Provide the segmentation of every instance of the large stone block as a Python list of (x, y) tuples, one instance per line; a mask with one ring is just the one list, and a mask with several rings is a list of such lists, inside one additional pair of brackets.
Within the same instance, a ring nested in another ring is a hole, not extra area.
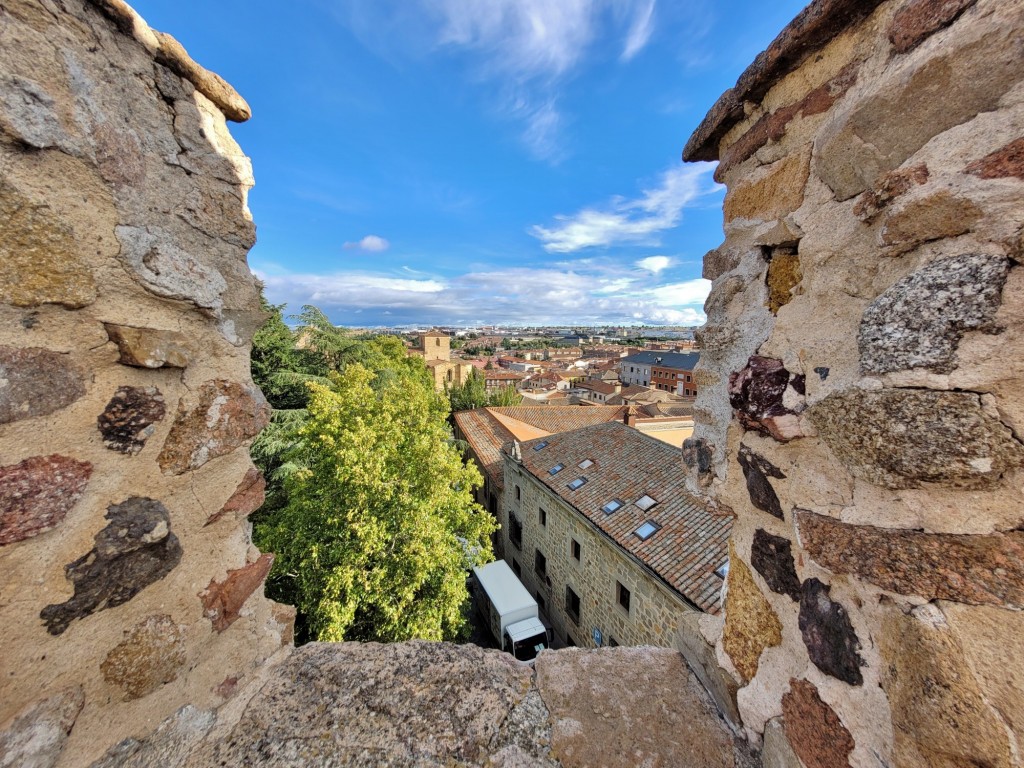
[(951, 24), (965, 10), (975, 4), (976, 0), (911, 0), (896, 13), (889, 28), (888, 37), (893, 46), (894, 52), (900, 54), (909, 52), (935, 32)]
[(0, 768), (50, 768), (57, 763), (68, 737), (85, 702), (85, 695), (81, 686), (73, 686), (27, 706), (20, 712), (6, 729), (0, 732)]
[(185, 368), (194, 353), (186, 335), (176, 331), (134, 327), (105, 323), (105, 328), (110, 340), (119, 346), (119, 363), (130, 366), (148, 368), (172, 367)]
[(941, 599), (976, 605), (995, 605), (1019, 610), (1024, 609), (1024, 533), (1014, 532), (986, 535), (961, 535), (887, 529), (870, 526), (850, 525), (824, 516), (797, 509), (795, 517), (805, 553), (816, 562), (834, 573), (852, 575), (894, 593), (928, 599)]
[(793, 750), (807, 768), (844, 768), (849, 765), (849, 756), (855, 745), (854, 739), (832, 708), (822, 700), (815, 686), (806, 680), (790, 679), (790, 691), (782, 697), (783, 720), (785, 735)]
[(736, 219), (746, 219), (765, 220), (780, 219), (799, 208), (804, 198), (804, 188), (808, 178), (810, 152), (800, 151), (772, 164), (753, 180), (737, 184), (727, 192), (724, 204), (724, 215), (726, 224)]
[(889, 698), (893, 719), (895, 764), (912, 768), (969, 765), (1008, 768), (1013, 763), (1006, 729), (997, 714), (986, 703), (976, 680), (966, 663), (964, 650), (949, 631), (939, 609), (932, 604), (916, 608), (909, 616), (893, 610), (883, 623), (878, 643), (885, 662), (881, 684)]
[(175, 679), (186, 660), (185, 645), (185, 627), (175, 623), (168, 614), (148, 616), (125, 632), (125, 639), (108, 653), (101, 665), (101, 670), (106, 681), (120, 688), (126, 701), (143, 697)]
[(190, 409), (180, 400), (176, 418), (158, 459), (161, 469), (168, 474), (180, 474), (199, 467), (212, 459), (229, 453), (257, 434), (269, 423), (271, 409), (259, 389), (254, 386), (221, 380), (205, 382), (198, 390), (196, 406)]
[(726, 614), (722, 640), (723, 648), (744, 680), (749, 681), (756, 675), (761, 654), (766, 648), (779, 645), (782, 641), (780, 620), (757, 586), (749, 569), (735, 551), (734, 543), (730, 540), (730, 567), (727, 579), (728, 584), (725, 608)]
[(795, 601), (801, 600), (801, 584), (796, 572), (792, 551), (792, 542), (787, 538), (773, 535), (759, 528), (754, 533), (751, 551), (751, 564), (763, 578), (771, 590), (779, 594), (785, 594)]
[(52, 413), (64, 408), (77, 400), (85, 394), (84, 375), (70, 360), (69, 355), (38, 348), (19, 348), (0, 345), (0, 424)]
[(60, 524), (82, 496), (94, 469), (90, 463), (55, 454), (48, 456), (31, 457), (17, 464), (0, 467), (0, 546), (9, 544), (36, 536)]
[(708, 691), (721, 713), (735, 726), (740, 726), (742, 722), (739, 714), (736, 697), (738, 686), (734, 677), (719, 665), (715, 651), (715, 642), (709, 641), (702, 628), (703, 623), (712, 623), (717, 629), (716, 635), (720, 636), (724, 627), (724, 620), (719, 616), (713, 616), (695, 611), (688, 611), (681, 616), (675, 640), (675, 647), (684, 657), (689, 667)]
[(120, 504), (111, 505), (106, 514), (109, 524), (95, 535), (95, 548), (65, 567), (66, 577), (74, 584), (74, 595), (64, 603), (48, 605), (39, 613), (51, 635), (61, 635), (74, 619), (86, 617), (97, 611), (118, 606), (130, 600), (146, 587), (167, 575), (181, 560), (182, 550), (178, 539), (170, 530), (170, 516), (162, 503), (153, 499), (134, 497)]
[(881, 241), (891, 257), (910, 251), (927, 242), (949, 238), (969, 232), (983, 216), (983, 211), (971, 200), (955, 197), (945, 190), (940, 190), (932, 194), (911, 200), (897, 210), (892, 210), (884, 220), (881, 232)]
[(758, 431), (782, 442), (803, 436), (803, 431), (794, 407), (802, 402), (805, 391), (805, 380), (802, 374), (792, 375), (779, 360), (755, 355), (750, 357), (743, 369), (730, 373), (728, 391), (730, 404), (744, 429)]
[(260, 471), (256, 467), (251, 467), (222, 508), (209, 517), (205, 525), (210, 525), (226, 515), (232, 515), (238, 518), (249, 515), (263, 504), (265, 498), (266, 480)]
[(985, 488), (995, 486), (1006, 472), (1021, 465), (1024, 450), (1007, 427), (983, 409), (978, 395), (973, 393), (906, 389), (852, 390), (831, 395), (811, 408), (808, 413), (820, 436), (853, 474), (879, 486), (895, 489), (916, 488), (927, 483), (953, 488)]
[(102, 436), (105, 447), (118, 452), (134, 455), (141, 451), (148, 439), (155, 430), (155, 423), (163, 419), (166, 410), (163, 396), (156, 387), (143, 387), (121, 386), (98, 418), (97, 425)]
[(1013, 178), (1024, 179), (1024, 138), (1018, 138), (1011, 142), (981, 158), (968, 164), (965, 169), (966, 172), (984, 179), (1007, 178)]
[(785, 474), (771, 463), (745, 446), (741, 446), (737, 456), (737, 460), (743, 472), (750, 501), (754, 507), (779, 519), (785, 519), (779, 498), (768, 478), (785, 479)]
[(199, 595), (203, 604), (204, 614), (212, 623), (214, 629), (219, 632), (224, 631), (239, 618), (242, 607), (251, 595), (263, 585), (273, 563), (274, 555), (270, 553), (261, 555), (257, 560), (238, 569), (229, 570), (226, 579), (221, 582), (212, 580), (206, 589)]
[(1001, 330), (995, 320), (1009, 268), (1008, 259), (990, 254), (965, 254), (935, 260), (896, 283), (875, 299), (864, 311), (858, 336), (862, 371), (866, 373), (883, 373), (923, 367), (938, 373), (950, 373), (956, 367), (955, 354), (961, 339), (968, 330), (997, 333)]
[(863, 677), (859, 668), (865, 664), (859, 653), (861, 645), (854, 630), (848, 614), (843, 606), (830, 598), (830, 587), (814, 577), (804, 582), (802, 586), (798, 622), (802, 637), (812, 663), (823, 672), (852, 685), (862, 685)]

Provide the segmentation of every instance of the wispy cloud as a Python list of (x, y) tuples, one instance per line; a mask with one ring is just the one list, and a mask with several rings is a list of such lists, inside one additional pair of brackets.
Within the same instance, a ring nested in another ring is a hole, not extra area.
[(648, 0), (647, 4), (640, 4), (636, 9), (621, 58), (624, 61), (629, 61), (647, 45), (653, 31), (653, 22), (656, 0)]
[(344, 250), (360, 250), (373, 253), (382, 252), (388, 249), (390, 245), (389, 241), (382, 237), (373, 234), (364, 236), (360, 241), (350, 242), (345, 242), (343, 246)]
[(272, 302), (287, 302), (293, 306), (314, 303), (340, 323), (372, 323), (372, 317), (382, 318), (377, 323), (408, 322), (428, 323), (603, 324), (610, 323), (701, 324), (705, 319), (701, 308), (711, 284), (704, 279), (662, 284), (622, 274), (624, 268), (608, 263), (581, 262), (568, 269), (517, 267), (474, 271), (448, 278), (424, 275), (415, 279), (366, 272), (346, 271), (323, 274), (258, 273)]
[(652, 256), (638, 260), (635, 264), (638, 268), (646, 270), (656, 275), (667, 268), (672, 265), (672, 259), (666, 256)]
[(698, 163), (692, 165), (675, 167), (663, 173), (655, 187), (643, 190), (640, 197), (632, 200), (616, 197), (602, 207), (587, 207), (571, 215), (560, 214), (554, 217), (556, 223), (549, 227), (535, 225), (530, 230), (531, 234), (543, 242), (545, 250), (554, 253), (572, 253), (589, 247), (606, 246), (624, 243), (658, 243), (657, 234), (674, 227), (681, 221), (683, 209), (693, 201), (718, 189), (710, 178), (715, 165), (708, 163)]

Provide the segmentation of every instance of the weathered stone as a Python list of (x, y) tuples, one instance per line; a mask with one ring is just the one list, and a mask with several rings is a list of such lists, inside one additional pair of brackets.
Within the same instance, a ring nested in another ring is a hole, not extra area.
[(783, 724), (786, 738), (793, 750), (807, 768), (843, 768), (849, 765), (849, 756), (855, 745), (854, 739), (831, 707), (822, 700), (815, 686), (806, 680), (790, 679), (790, 691), (782, 696)]
[(236, 122), (243, 122), (251, 118), (251, 109), (238, 92), (218, 75), (198, 65), (174, 37), (166, 33), (153, 31), (160, 44), (155, 56), (156, 61), (189, 81), (218, 107), (228, 120)]
[(257, 434), (269, 423), (270, 407), (257, 387), (223, 380), (214, 380), (205, 383), (199, 388), (196, 407), (189, 409), (182, 399), (179, 403), (177, 416), (158, 459), (159, 464), (164, 473), (179, 474), (200, 467), (213, 458), (229, 453)]
[(185, 627), (174, 622), (170, 615), (150, 615), (125, 632), (125, 639), (108, 653), (100, 667), (106, 681), (123, 689), (125, 701), (141, 698), (175, 679), (186, 659), (185, 646)]
[(952, 237), (968, 232), (983, 215), (982, 210), (970, 200), (954, 197), (944, 189), (930, 196), (913, 200), (899, 210), (892, 213), (885, 220), (881, 233), (882, 244), (889, 247), (889, 255), (897, 255), (909, 251), (926, 242)]
[(704, 279), (711, 280), (715, 280), (722, 275), (736, 268), (740, 262), (740, 253), (733, 251), (725, 251), (716, 249), (708, 251), (704, 256), (702, 263), (702, 275)]
[(215, 522), (225, 515), (229, 514), (238, 517), (247, 516), (262, 505), (265, 498), (266, 481), (261, 472), (253, 466), (247, 472), (243, 479), (221, 509), (211, 515), (204, 525), (209, 525)]
[(193, 354), (187, 335), (179, 332), (147, 328), (142, 328), (104, 323), (110, 341), (117, 344), (120, 355), (118, 362), (124, 365), (148, 368), (172, 367), (186, 368)]
[[(890, 82), (879, 82), (869, 95), (815, 138), (814, 165), (816, 173), (834, 192), (837, 200), (845, 200), (868, 189), (879, 176), (900, 166), (932, 138), (985, 112), (995, 110), (1002, 96), (1021, 78), (1018, 25), (1006, 24), (979, 36), (953, 37), (942, 51), (906, 68), (894, 71)], [(915, 115), (913, 120), (902, 119), (904, 115)]]
[(793, 289), (797, 287), (802, 279), (799, 256), (794, 248), (774, 248), (771, 253), (766, 278), (766, 282), (768, 289), (768, 307), (773, 314), (777, 314), (780, 308), (788, 303), (793, 297)]
[(69, 140), (57, 111), (57, 103), (53, 96), (38, 82), (19, 76), (4, 73), (0, 78), (0, 112), (4, 126), (14, 136), (24, 144), (37, 149), (41, 149), (53, 146), (66, 146)]
[(85, 695), (81, 686), (73, 686), (25, 707), (5, 730), (0, 731), (0, 768), (49, 768), (56, 764), (77, 718), (85, 703)]
[(1012, 177), (1024, 179), (1024, 138), (1019, 138), (979, 159), (966, 165), (965, 171), (984, 179), (1005, 178)]
[(754, 453), (745, 446), (741, 446), (737, 456), (737, 460), (743, 472), (747, 489), (752, 505), (756, 508), (780, 519), (784, 519), (784, 514), (777, 494), (768, 479), (769, 476), (779, 479), (785, 479), (785, 474), (764, 458)]
[(986, 704), (974, 676), (966, 663), (964, 650), (949, 631), (941, 612), (933, 604), (916, 608), (909, 616), (892, 610), (882, 625), (878, 646), (886, 663), (882, 667), (881, 684), (889, 699), (894, 731), (894, 764), (911, 767), (968, 765), (1007, 768), (1012, 764), (1010, 747), (1005, 727), (996, 713)]
[[(200, 710), (189, 703), (163, 721), (157, 729), (142, 739), (128, 738), (111, 747), (101, 758), (93, 763), (89, 768), (149, 768), (156, 766), (163, 768), (184, 768), (187, 764), (196, 765), (187, 762), (190, 754), (210, 732), (217, 720), (215, 712)], [(102, 2), (121, 2), (121, 0), (95, 0)], [(265, 761), (257, 760), (248, 764), (258, 764)]]
[(127, 271), (146, 289), (158, 296), (191, 302), (200, 308), (219, 314), (223, 307), (222, 295), (228, 287), (222, 275), (215, 268), (205, 265), (197, 258), (180, 247), (174, 237), (164, 231), (125, 226), (117, 226), (116, 234), (121, 246), (119, 257)]
[(1024, 609), (1024, 532), (982, 535), (931, 533), (846, 524), (811, 512), (796, 510), (796, 521), (805, 553), (820, 565), (835, 573), (852, 575), (894, 593), (928, 599), (942, 599), (975, 605), (995, 605), (1019, 610)]
[(820, 436), (853, 474), (882, 487), (897, 489), (920, 487), (923, 482), (954, 488), (986, 488), (997, 484), (1004, 473), (1024, 461), (1024, 450), (1005, 426), (983, 410), (979, 396), (972, 393), (905, 389), (858, 390), (854, 389), (831, 395), (813, 406), (808, 413)]
[(17, 464), (0, 467), (0, 546), (9, 544), (36, 536), (58, 525), (81, 498), (91, 476), (93, 468), (91, 464), (64, 456), (55, 454), (28, 458)]
[(164, 398), (157, 387), (143, 387), (121, 386), (96, 421), (106, 447), (117, 452), (135, 455), (144, 447), (146, 441), (153, 433), (155, 429), (154, 424), (163, 419), (165, 412)]
[(773, 592), (790, 596), (795, 602), (801, 599), (801, 585), (795, 569), (791, 541), (787, 538), (773, 535), (761, 529), (757, 529), (754, 534), (751, 552), (751, 564), (762, 577)]
[(764, 115), (745, 133), (720, 154), (720, 162), (715, 171), (715, 179), (721, 183), (729, 170), (750, 157), (769, 142), (778, 142), (785, 136), (789, 123), (797, 117), (808, 117), (828, 111), (856, 82), (861, 61), (855, 61), (846, 65), (831, 79), (809, 92), (798, 102), (792, 103)]
[(746, 368), (730, 374), (728, 389), (730, 404), (744, 429), (757, 431), (769, 435), (775, 439), (784, 442), (803, 435), (796, 413), (784, 404), (788, 401), (802, 401), (799, 391), (793, 393), (796, 397), (787, 398), (787, 393), (798, 377), (792, 376), (779, 360), (756, 356), (749, 357)]
[(272, 615), (275, 621), (281, 628), (281, 642), (282, 646), (290, 646), (294, 644), (294, 634), (297, 611), (295, 606), (288, 605), (269, 600)]
[(787, 740), (781, 718), (775, 717), (768, 721), (765, 725), (763, 737), (762, 757), (762, 768), (804, 768)]
[(874, 300), (864, 311), (858, 337), (862, 373), (884, 373), (915, 368), (925, 368), (938, 373), (949, 373), (956, 367), (955, 356), (960, 340), (967, 331), (997, 333), (1002, 329), (995, 321), (1010, 264), (1005, 257), (988, 254), (965, 254), (933, 261), (893, 285)]
[(724, 217), (727, 224), (736, 219), (750, 219), (767, 220), (781, 218), (799, 208), (803, 201), (805, 185), (808, 177), (810, 152), (801, 151), (776, 162), (754, 181), (739, 184), (727, 192), (724, 204)]
[(766, 246), (772, 248), (790, 248), (795, 253), (799, 243), (803, 236), (802, 230), (791, 219), (787, 218), (773, 221), (761, 227), (754, 236), (753, 244), (759, 246)]
[(212, 580), (208, 586), (199, 596), (202, 600), (205, 616), (210, 619), (215, 630), (221, 633), (238, 619), (242, 608), (247, 599), (263, 584), (273, 563), (274, 555), (270, 553), (264, 553), (256, 560), (238, 569), (229, 570), (226, 578), (222, 583)]
[(922, 185), (929, 179), (929, 172), (926, 164), (921, 164), (910, 167), (897, 169), (884, 174), (876, 181), (871, 189), (867, 190), (859, 197), (854, 206), (853, 212), (861, 221), (870, 222), (893, 200), (909, 191), (915, 185)]
[(715, 651), (715, 644), (706, 638), (700, 626), (703, 621), (714, 622), (718, 628), (719, 637), (725, 625), (722, 617), (709, 615), (696, 611), (686, 611), (681, 615), (675, 641), (675, 647), (683, 656), (690, 669), (697, 677), (711, 696), (719, 710), (736, 727), (742, 724), (737, 705), (737, 694), (738, 686), (735, 679), (719, 665)]
[(900, 54), (909, 52), (935, 32), (951, 24), (965, 10), (975, 4), (976, 0), (913, 0), (901, 7), (894, 17), (888, 32), (888, 38), (893, 45), (894, 52)]
[(71, 227), (57, 217), (49, 206), (35, 204), (7, 183), (0, 181), (0, 301), (21, 307), (34, 307), (43, 304), (59, 304), (69, 308), (79, 308), (94, 303), (97, 293), (92, 271), (82, 258), (82, 245), (77, 240)]
[(733, 766), (732, 739), (703, 689), (674, 650), (631, 647), (610, 652), (589, 652), (575, 649), (543, 654), (536, 661), (537, 685), (552, 720), (551, 752), (564, 768), (585, 768), (608, 764), (614, 755), (633, 765), (698, 766)]
[(258, 696), (250, 702), (232, 731), (193, 760), (196, 765), (337, 765), (478, 766), (503, 764), (555, 768), (550, 758), (548, 712), (531, 686), (532, 670), (505, 653), (464, 645), (416, 641), (383, 645), (374, 643), (310, 643), (296, 650), (270, 673)]
[(104, 121), (95, 125), (91, 130), (95, 151), (96, 163), (100, 173), (105, 180), (115, 185), (141, 186), (145, 180), (146, 174), (145, 156), (138, 136), (128, 128), (109, 121)]
[(698, 483), (704, 487), (709, 485), (713, 477), (712, 467), (713, 455), (713, 446), (706, 440), (702, 438), (686, 438), (682, 446), (682, 457), (684, 465), (696, 473)]
[(798, 624), (811, 661), (823, 672), (852, 685), (861, 685), (864, 679), (859, 668), (865, 664), (859, 653), (861, 646), (846, 610), (829, 596), (831, 588), (813, 577), (802, 584)]
[(64, 408), (77, 400), (85, 394), (83, 376), (67, 355), (40, 348), (17, 348), (0, 345), (0, 424), (52, 413)]
[(62, 634), (74, 619), (83, 618), (97, 611), (117, 606), (128, 601), (149, 585), (161, 579), (180, 562), (182, 551), (178, 538), (170, 531), (170, 517), (164, 505), (153, 499), (133, 497), (122, 503), (109, 506), (105, 517), (111, 522), (94, 536), (95, 548), (65, 567), (66, 576), (74, 586), (74, 594), (66, 603), (47, 605), (40, 614), (52, 636)]
[(747, 566), (739, 557), (735, 550), (734, 543), (730, 539), (730, 567), (727, 579), (726, 614), (722, 640), (723, 648), (744, 680), (749, 681), (756, 675), (761, 654), (765, 648), (779, 645), (781, 641), (781, 623), (768, 602), (757, 586)]

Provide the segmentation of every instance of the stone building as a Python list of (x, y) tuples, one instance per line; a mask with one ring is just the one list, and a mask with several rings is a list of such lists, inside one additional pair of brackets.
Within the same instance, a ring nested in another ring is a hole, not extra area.
[(571, 646), (640, 645), (671, 646), (682, 613), (695, 610), (717, 613), (726, 569), (727, 543), (733, 518), (711, 512), (684, 490), (678, 474), (678, 451), (617, 421), (525, 441), (503, 449), (504, 493), (500, 516), (503, 555), (551, 621), (559, 640)]
[[(619, 378), (626, 384), (645, 386), (682, 395), (686, 389), (693, 388), (695, 393), (695, 385), (692, 381), (692, 374), (699, 358), (699, 353), (680, 353), (664, 351), (642, 351), (620, 359), (618, 363)], [(679, 387), (685, 383), (685, 387)]]
[(442, 391), (447, 387), (459, 386), (465, 383), (471, 375), (474, 367), (471, 363), (451, 360), (450, 336), (437, 330), (433, 330), (418, 334), (417, 346), (409, 349), (407, 354), (421, 357), (431, 375), (436, 391)]

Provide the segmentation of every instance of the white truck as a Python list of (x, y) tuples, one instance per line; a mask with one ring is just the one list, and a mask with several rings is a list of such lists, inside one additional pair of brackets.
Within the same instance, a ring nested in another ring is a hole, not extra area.
[(538, 605), (504, 560), (499, 560), (473, 569), (479, 587), (480, 609), (487, 619), (489, 628), (503, 650), (512, 653), (519, 661), (531, 661), (543, 649), (550, 647), (548, 631), (539, 618)]

